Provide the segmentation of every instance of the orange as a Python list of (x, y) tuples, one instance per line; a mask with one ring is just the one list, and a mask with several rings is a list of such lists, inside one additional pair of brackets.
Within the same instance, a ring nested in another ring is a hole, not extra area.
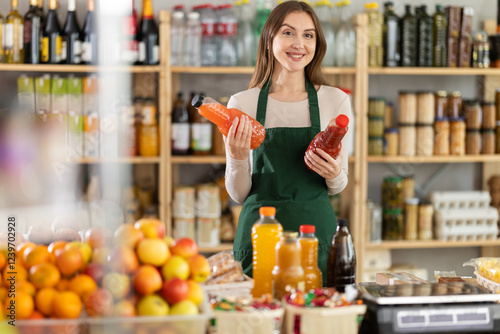
[(35, 265), (43, 263), (47, 263), (52, 261), (52, 257), (50, 252), (48, 251), (47, 246), (39, 245), (32, 248), (29, 248), (25, 250), (23, 259), (25, 267), (29, 269)]
[(37, 246), (36, 245), (36, 244), (32, 242), (28, 242), (26, 241), (19, 243), (16, 247), (16, 262), (18, 262), (22, 265), (24, 266), (24, 254), (29, 250)]
[(56, 258), (55, 262), (57, 267), (63, 276), (67, 277), (71, 277), (80, 270), (83, 269), (84, 264), (84, 260), (82, 254), (79, 249), (74, 247), (66, 248), (62, 249), (55, 250), (55, 258)]
[(55, 255), (55, 251), (58, 249), (61, 249), (65, 247), (67, 243), (68, 242), (62, 241), (55, 241), (51, 243), (50, 243), (48, 247), (48, 250), (50, 253)]
[(43, 288), (36, 294), (35, 298), (35, 302), (36, 310), (37, 310), (47, 317), (52, 315), (53, 310), (52, 305), (54, 298), (57, 296), (58, 292), (56, 289), (52, 288)]
[[(15, 280), (17, 283), (23, 280), (27, 280), (28, 276), (28, 272), (27, 271), (23, 266), (18, 263), (15, 264), (6, 266), (3, 271), (2, 275), (3, 281), (4, 286), (9, 287), (10, 287), (10, 281), (7, 281), (14, 276), (15, 276)], [(8, 274), (10, 272), (14, 272), (18, 273), (16, 275)]]
[(57, 268), (54, 264), (50, 263), (42, 263), (31, 268), (29, 274), (30, 281), (39, 289), (49, 287), (55, 287), (59, 282), (61, 277), (59, 272)]
[(33, 297), (35, 296), (36, 292), (36, 288), (31, 282), (27, 281), (21, 281), (17, 283), (16, 286), (17, 291), (22, 291), (26, 292), (32, 296)]
[(69, 283), (68, 290), (74, 292), (79, 295), (82, 300), (89, 294), (97, 289), (97, 284), (91, 276), (84, 274), (80, 274), (71, 279)]
[(53, 315), (58, 318), (71, 319), (75, 319), (79, 317), (82, 311), (83, 306), (80, 298), (75, 292), (69, 291), (64, 291), (57, 294), (53, 300), (52, 305)]
[(0, 302), (4, 302), (6, 299), (8, 294), (8, 290), (7, 288), (2, 286), (1, 288), (0, 286)]
[[(45, 319), (45, 318), (42, 313), (39, 313), (41, 312), (35, 310), (32, 314), (28, 319), (35, 320), (41, 319)], [(42, 329), (40, 328), (39, 328), (37, 329)]]
[[(15, 296), (15, 311), (16, 319), (20, 320), (29, 318), (32, 314), (34, 310), (34, 301), (32, 296), (27, 293), (23, 291), (17, 291)], [(6, 300), (4, 308), (5, 312), (8, 316), (12, 312), (8, 308), (11, 304), (11, 302), (14, 298), (9, 298), (9, 296)]]
[(0, 252), (0, 271), (4, 269), (7, 264), (7, 259), (4, 253)]
[(56, 286), (56, 290), (61, 291), (59, 292), (69, 290), (69, 283), (70, 281), (68, 279), (62, 278)]
[(93, 263), (106, 264), (107, 264), (108, 258), (109, 253), (110, 255), (110, 249), (107, 247), (100, 247), (94, 249), (91, 262)]

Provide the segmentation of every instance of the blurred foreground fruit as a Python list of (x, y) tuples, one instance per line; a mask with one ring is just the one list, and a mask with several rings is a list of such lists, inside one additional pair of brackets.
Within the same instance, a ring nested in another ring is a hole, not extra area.
[(156, 266), (163, 266), (170, 256), (170, 252), (168, 247), (166, 243), (163, 239), (144, 239), (138, 243), (137, 248), (137, 253), (140, 261), (144, 264), (150, 264)]
[(137, 314), (143, 316), (166, 316), (169, 312), (169, 306), (164, 299), (157, 295), (149, 295), (140, 299), (137, 306)]
[(146, 239), (147, 238), (164, 238), (165, 234), (165, 226), (160, 220), (152, 218), (143, 218), (135, 222), (134, 227), (142, 231)]
[(102, 282), (103, 288), (109, 290), (115, 300), (119, 300), (127, 296), (131, 289), (131, 283), (130, 279), (128, 275), (114, 272), (115, 273), (109, 273), (105, 275)]
[(150, 265), (142, 265), (135, 273), (133, 277), (133, 285), (136, 292), (141, 295), (148, 295), (160, 290), (163, 284), (161, 275), (156, 268)]
[(136, 227), (132, 224), (123, 224), (118, 227), (115, 232), (113, 242), (116, 245), (127, 246), (133, 248), (135, 248), (138, 243), (145, 238), (143, 231)]
[(171, 305), (170, 314), (173, 315), (196, 315), (199, 313), (198, 308), (192, 301), (188, 300), (184, 300), (180, 302), (172, 306)]
[(187, 299), (191, 300), (196, 305), (200, 305), (203, 300), (204, 297), (203, 290), (200, 285), (196, 282), (192, 280), (188, 280), (187, 282), (188, 286), (188, 292)]
[(52, 305), (53, 315), (57, 318), (71, 319), (75, 319), (79, 317), (82, 311), (83, 307), (82, 303), (79, 296), (75, 293), (71, 291), (62, 291), (57, 294), (53, 300)]
[(111, 293), (106, 289), (101, 288), (94, 291), (87, 296), (84, 303), (86, 312), (90, 317), (95, 317), (99, 316), (108, 317), (112, 315), (114, 306), (113, 297)]
[(180, 238), (175, 240), (173, 240), (175, 241), (171, 244), (170, 249), (173, 255), (178, 255), (183, 257), (187, 259), (188, 258), (197, 254), (198, 254), (198, 247), (195, 241), (189, 238)]
[(207, 279), (210, 274), (211, 270), (210, 266), (206, 258), (202, 254), (198, 254), (188, 258), (188, 260), (190, 271), (190, 278), (197, 282), (203, 282)]
[(164, 280), (169, 280), (175, 277), (177, 277), (183, 280), (188, 279), (189, 275), (189, 264), (186, 259), (180, 256), (175, 255), (169, 258), (161, 270), (162, 274)]
[(187, 299), (188, 295), (189, 289), (188, 283), (186, 281), (179, 278), (173, 278), (173, 279), (165, 281), (162, 287), (161, 296), (171, 305), (175, 304), (183, 300)]

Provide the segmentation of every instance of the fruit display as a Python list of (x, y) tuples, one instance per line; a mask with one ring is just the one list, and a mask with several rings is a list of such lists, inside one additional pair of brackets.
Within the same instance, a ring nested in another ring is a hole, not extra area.
[(4, 253), (0, 252), (0, 294), (1, 318), (6, 317), (9, 321), (12, 312), (8, 307), (11, 303), (9, 292), (11, 282), (7, 273), (13, 271), (17, 272), (15, 279), (16, 307), (15, 314), (16, 320), (35, 319), (70, 319), (144, 316), (197, 315), (204, 298), (204, 293), (200, 283), (204, 282), (210, 273), (210, 269), (207, 259), (198, 252), (198, 247), (194, 240), (186, 238), (175, 240), (165, 235), (165, 225), (157, 219), (142, 219), (133, 224), (123, 224), (114, 233), (103, 227), (93, 227), (85, 231), (83, 238), (71, 228), (59, 227), (55, 233), (44, 233), (43, 238), (34, 234), (37, 228), (30, 228), (29, 241), (18, 242), (15, 249), (16, 263), (9, 265)]

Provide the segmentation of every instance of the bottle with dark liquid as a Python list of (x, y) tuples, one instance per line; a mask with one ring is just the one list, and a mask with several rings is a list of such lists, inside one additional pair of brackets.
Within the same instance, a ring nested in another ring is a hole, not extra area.
[(66, 21), (64, 27), (62, 31), (62, 55), (63, 63), (70, 64), (81, 64), (81, 34), (75, 11), (75, 0), (68, 0), (68, 11)]
[(399, 65), (399, 18), (395, 13), (393, 9), (393, 1), (384, 3), (385, 8), (384, 13), (383, 40), (384, 48), (384, 66), (389, 67), (395, 67)]
[(30, 0), (30, 7), (24, 18), (24, 39), (25, 59), (25, 63), (30, 64), (40, 64), (40, 44), (43, 26), (43, 18), (40, 13), (38, 5), (38, 0)]
[(179, 92), (172, 111), (172, 133), (171, 137), (172, 145), (172, 155), (183, 155), (188, 154), (190, 146), (190, 127), (188, 111), (184, 102), (182, 92)]
[(143, 0), (143, 8), (142, 19), (138, 31), (137, 37), (139, 44), (139, 58), (138, 63), (145, 65), (157, 65), (159, 62), (159, 40), (158, 29), (154, 19), (153, 13), (152, 0)]
[(356, 257), (351, 235), (350, 234), (347, 226), (348, 224), (347, 219), (338, 219), (336, 233), (334, 234), (327, 262), (327, 287), (333, 287), (340, 292), (344, 292), (347, 285), (355, 286), (356, 282)]
[(434, 15), (433, 32), (433, 63), (434, 67), (447, 67), (447, 42), (446, 38), (447, 28), (447, 19), (445, 14), (441, 5), (436, 5), (436, 11)]
[(57, 64), (61, 62), (62, 42), (60, 32), (61, 32), (60, 27), (57, 16), (57, 0), (49, 0), (49, 10), (43, 31), (42, 45), (41, 58), (41, 62), (51, 64)]
[(88, 0), (88, 7), (85, 21), (84, 26), (82, 32), (82, 52), (81, 59), (82, 63), (87, 64), (97, 64), (98, 51), (97, 48), (98, 43), (97, 38), (97, 19), (95, 11), (95, 4), (94, 0)]
[(432, 54), (433, 44), (432, 38), (433, 39), (432, 33), (433, 29), (433, 18), (427, 14), (426, 9), (427, 5), (422, 5), (420, 8), (419, 14), (417, 17), (417, 66), (422, 67), (433, 67), (433, 58)]
[(400, 31), (401, 35), (400, 40), (401, 66), (406, 67), (416, 67), (416, 21), (415, 17), (411, 12), (411, 5), (405, 5), (405, 14), (400, 21)]

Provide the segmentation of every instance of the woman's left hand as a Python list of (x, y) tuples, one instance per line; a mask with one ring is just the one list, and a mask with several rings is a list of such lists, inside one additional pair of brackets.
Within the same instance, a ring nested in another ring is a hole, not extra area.
[(310, 169), (314, 171), (327, 180), (331, 180), (339, 175), (341, 171), (341, 163), (343, 158), (342, 151), (340, 152), (339, 156), (335, 159), (321, 149), (317, 148), (315, 154), (312, 150), (307, 152), (304, 156), (304, 160), (306, 164)]

